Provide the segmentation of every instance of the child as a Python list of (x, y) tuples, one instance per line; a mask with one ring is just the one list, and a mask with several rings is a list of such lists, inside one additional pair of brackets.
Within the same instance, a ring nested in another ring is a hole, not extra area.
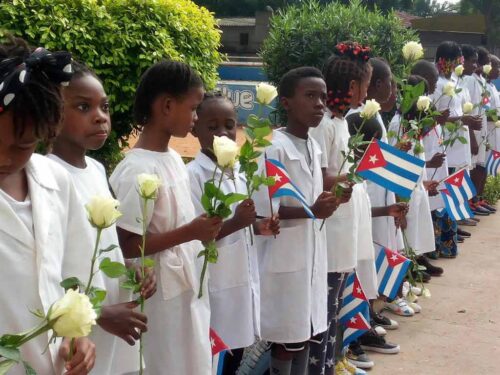
[[(69, 85), (63, 89), (64, 107), (64, 124), (53, 144), (52, 153), (47, 156), (57, 162), (67, 170), (71, 176), (83, 205), (89, 202), (96, 195), (111, 197), (104, 168), (99, 162), (85, 155), (88, 150), (97, 150), (103, 146), (111, 129), (111, 122), (109, 110), (109, 102), (101, 82), (96, 75), (84, 65), (75, 62), (72, 64), (74, 73)], [(139, 359), (138, 346), (130, 348), (125, 344), (134, 345), (139, 336), (139, 331), (146, 331), (146, 316), (133, 309), (139, 304), (130, 301), (131, 296), (123, 290), (120, 294), (120, 280), (109, 278), (103, 275), (107, 295), (98, 323), (102, 329), (97, 329), (92, 335), (98, 352), (107, 353), (97, 357), (94, 370), (96, 374), (119, 374), (137, 372), (139, 368)], [(104, 230), (101, 235), (100, 247), (104, 248), (119, 244), (115, 225)], [(105, 254), (114, 262), (125, 263), (120, 249), (117, 248)], [(154, 276), (142, 287), (142, 295), (146, 297), (155, 289)], [(116, 335), (124, 340), (116, 340)]]
[[(365, 99), (371, 75), (371, 66), (368, 62), (369, 50), (353, 56), (352, 51), (359, 46), (355, 43), (341, 43), (335, 47), (335, 54), (325, 63), (324, 74), (328, 92), (326, 113), (318, 126), (309, 131), (310, 136), (320, 145), (322, 153), (321, 164), (325, 190), (330, 191), (334, 185), (342, 184), (344, 192), (352, 191), (351, 199), (345, 199), (332, 216), (327, 219), (325, 228), (327, 240), (328, 272), (328, 330), (310, 341), (310, 356), (319, 359), (309, 364), (309, 374), (332, 374), (336, 365), (336, 372), (340, 372), (342, 367), (349, 366), (345, 358), (340, 359), (336, 351), (337, 321), (339, 295), (342, 296), (344, 283), (349, 273), (355, 269), (359, 261), (370, 257), (369, 248), (374, 256), (371, 241), (367, 244), (366, 228), (361, 227), (364, 220), (360, 212), (363, 195), (361, 185), (357, 184), (351, 190), (351, 184), (346, 180), (351, 163), (347, 162), (343, 165), (343, 152), (348, 152), (349, 131), (344, 115), (349, 108), (356, 108)], [(371, 285), (370, 280), (362, 279), (363, 287)], [(372, 298), (376, 297), (376, 289)]]
[[(0, 204), (0, 245), (2, 285), (0, 292), (1, 306), (0, 333), (18, 333), (39, 325), (41, 320), (30, 312), (40, 310), (47, 314), (50, 306), (64, 295), (64, 290), (59, 284), (64, 278), (75, 277), (85, 281), (89, 276), (93, 245), (86, 215), (69, 176), (60, 166), (44, 157), (34, 154), (35, 149), (40, 141), (47, 141), (57, 133), (63, 115), (60, 84), (71, 79), (71, 55), (65, 52), (51, 53), (41, 47), (32, 52), (22, 39), (11, 38), (8, 42), (0, 46)], [(46, 332), (20, 347), (22, 359), (28, 362), (38, 374), (61, 374), (64, 366), (67, 375), (88, 374), (92, 368), (95, 358), (95, 345), (86, 337), (76, 339), (71, 360), (64, 365), (64, 361), (68, 360), (71, 340), (67, 339), (48, 345), (49, 336)], [(16, 365), (8, 371), (14, 375), (25, 374), (23, 365)]]
[[(487, 80), (487, 88), (490, 93), (490, 109), (496, 109), (498, 115), (500, 115), (500, 97), (497, 89), (493, 81), (497, 80), (499, 78), (500, 68), (500, 59), (494, 55), (490, 55), (490, 57), (492, 68)], [(488, 134), (491, 134), (488, 140), (488, 145), (489, 143), (491, 149), (500, 151), (500, 130), (498, 129), (492, 130), (496, 123), (491, 119), (489, 119), (488, 126)]]
[[(278, 234), (277, 220), (256, 220), (255, 206), (252, 199), (248, 199), (232, 206), (233, 216), (225, 221), (217, 238), (218, 259), (216, 264), (209, 264), (210, 278), (208, 283), (211, 311), (211, 326), (234, 354), (225, 356), (224, 373), (235, 373), (238, 367), (235, 358), (240, 358), (243, 350), (233, 350), (250, 346), (260, 335), (260, 290), (258, 268), (257, 249), (250, 241), (249, 226), (256, 229), (256, 234)], [(200, 214), (204, 212), (201, 201), (205, 182), (213, 178), (217, 181), (221, 178), (219, 168), (214, 176), (216, 158), (212, 152), (214, 136), (225, 136), (236, 142), (237, 124), (237, 117), (235, 109), (230, 99), (217, 94), (206, 94), (197, 111), (198, 119), (192, 132), (200, 142), (201, 150), (193, 161), (188, 164), (191, 186), (191, 193), (196, 213)], [(239, 166), (237, 162), (222, 180), (221, 188), (224, 193), (247, 193), (245, 175), (239, 172)]]
[(118, 234), (121, 248), (127, 258), (140, 256), (139, 247), (142, 241), (142, 223), (136, 220), (141, 217), (141, 201), (138, 194), (137, 175), (142, 173), (157, 174), (162, 182), (157, 198), (148, 205), (147, 232), (145, 253), (154, 258), (160, 289), (145, 305), (150, 330), (143, 337), (145, 349), (144, 356), (149, 374), (211, 374), (211, 348), (209, 338), (210, 307), (206, 290), (202, 298), (198, 298), (202, 260), (197, 254), (203, 249), (200, 241), (209, 241), (215, 238), (222, 224), (221, 219), (216, 217), (209, 218), (204, 215), (196, 217), (190, 195), (189, 175), (180, 156), (168, 146), (171, 137), (185, 137), (192, 128), (197, 117), (196, 110), (203, 98), (203, 85), (199, 76), (187, 65), (179, 62), (163, 61), (152, 66), (143, 75), (137, 90), (134, 109), (134, 119), (143, 129), (134, 147), (117, 166), (110, 179), (111, 185), (121, 203), (122, 216), (118, 222)]
[[(325, 230), (320, 231), (321, 220), (330, 216), (337, 207), (337, 201), (332, 193), (323, 191), (323, 181), (320, 162), (321, 150), (315, 140), (308, 136), (309, 129), (318, 126), (325, 112), (326, 86), (321, 73), (318, 69), (310, 67), (301, 67), (290, 71), (281, 78), (278, 90), (281, 103), (287, 114), (286, 126), (273, 132), (272, 145), (266, 148), (267, 157), (281, 162), (286, 168), (291, 180), (303, 194), (317, 220), (311, 220), (298, 200), (287, 197), (281, 198), (273, 202), (274, 212), (278, 212), (280, 217), (280, 236), (263, 240), (259, 252), (259, 263), (261, 287), (261, 330), (262, 338), (273, 343), (271, 351), (271, 374), (306, 374), (308, 359), (308, 341), (310, 337), (326, 331), (327, 327), (327, 262)], [(261, 189), (255, 196), (257, 212), (264, 216), (270, 216), (270, 204), (267, 189)]]

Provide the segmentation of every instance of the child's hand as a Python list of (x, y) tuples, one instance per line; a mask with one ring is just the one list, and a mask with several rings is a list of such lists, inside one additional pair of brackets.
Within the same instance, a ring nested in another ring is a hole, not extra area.
[(323, 219), (330, 217), (337, 208), (339, 204), (339, 201), (332, 192), (322, 192), (318, 197), (313, 205), (311, 209), (316, 218)]
[(450, 111), (451, 110), (447, 109), (443, 111), (442, 110), (441, 115), (440, 115), (436, 117), (436, 121), (437, 123), (442, 125), (446, 123), (450, 115)]
[(342, 187), (342, 194), (339, 198), (339, 204), (343, 204), (349, 202), (349, 201), (351, 198), (353, 190), (353, 187), (354, 183), (350, 182), (346, 184), (343, 184)]
[(437, 188), (439, 184), (439, 182), (437, 181), (431, 180), (429, 181), (423, 181), (423, 184), (426, 191), (428, 191), (428, 195), (431, 196), (439, 195), (438, 194)]
[(477, 116), (467, 115), (462, 117), (462, 120), (464, 124), (468, 125), (471, 130), (480, 131), (482, 128), (482, 121), (481, 117)]
[(217, 236), (221, 229), (223, 222), (222, 218), (218, 217), (209, 217), (205, 214), (196, 217), (189, 225), (193, 239), (201, 240), (201, 242), (206, 242), (214, 240)]
[(471, 133), (470, 142), (470, 146), (472, 155), (477, 155), (479, 151), (479, 145), (475, 136), (474, 133)]
[(235, 222), (243, 228), (249, 226), (255, 222), (257, 216), (254, 203), (252, 199), (245, 199), (239, 204), (237, 206), (235, 210), (234, 217)]
[(407, 221), (405, 216), (400, 216), (402, 217), (398, 217), (394, 218), (395, 223), (396, 227), (397, 228), (401, 228), (399, 229), (405, 230), (407, 227)]
[(409, 141), (401, 141), (396, 144), (395, 147), (402, 151), (407, 152), (411, 149), (412, 145), (413, 144)]
[(430, 160), (426, 162), (426, 166), (429, 168), (438, 168), (442, 166), (445, 160), (446, 156), (446, 154), (445, 153), (441, 153), (437, 152), (439, 153), (434, 154)]
[(157, 285), (156, 274), (153, 268), (149, 267), (145, 268), (145, 276), (143, 281), (142, 278), (142, 274), (140, 264), (138, 270), (136, 267), (136, 279), (141, 282), (141, 286), (140, 293), (143, 298), (148, 299), (153, 296), (157, 289)]
[(59, 356), (66, 361), (65, 367), (67, 371), (64, 375), (85, 375), (89, 373), (94, 366), (96, 354), (95, 351), (95, 344), (87, 337), (76, 338), (74, 342), (74, 351), (71, 360), (68, 362), (70, 350), (71, 339), (67, 338), (64, 338), (59, 350)]
[(268, 218), (257, 220), (254, 226), (256, 234), (268, 236), (273, 235), (278, 235), (280, 232), (280, 224), (279, 215), (275, 214), (272, 218)]
[(387, 207), (387, 216), (392, 216), (396, 218), (400, 218), (405, 216), (407, 214), (409, 207), (408, 209), (408, 204), (403, 202), (398, 202), (400, 203), (393, 204)]
[(99, 326), (108, 332), (123, 339), (125, 341), (130, 345), (134, 345), (136, 340), (140, 339), (140, 332), (147, 332), (147, 316), (144, 314), (134, 310), (138, 305), (138, 303), (134, 301), (130, 302), (122, 303), (109, 306), (104, 306), (98, 321)]

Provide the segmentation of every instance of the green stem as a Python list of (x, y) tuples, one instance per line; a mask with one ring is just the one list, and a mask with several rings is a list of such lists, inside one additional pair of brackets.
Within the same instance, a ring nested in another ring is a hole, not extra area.
[(91, 286), (93, 277), (94, 277), (94, 272), (95, 264), (99, 254), (98, 253), (98, 249), (103, 228), (97, 228), (97, 235), (96, 239), (92, 258), (91, 265), (90, 273), (86, 288), (85, 289), (85, 295), (88, 295), (90, 291)]
[[(147, 207), (148, 199), (143, 197), (142, 214), (142, 243), (140, 248), (141, 256), (141, 282), (143, 282), (145, 278), (145, 248), (146, 244), (147, 222), (146, 224), (147, 216)], [(139, 353), (140, 359), (139, 357), (140, 365), (139, 374), (142, 375), (144, 367), (143, 364), (143, 342), (142, 333), (141, 331), (139, 342)], [(140, 305), (140, 310), (142, 314), (144, 311), (144, 298), (142, 295), (139, 297)]]
[(204, 259), (204, 261), (200, 278), (200, 286), (198, 296), (198, 298), (201, 298), (203, 294), (203, 283), (205, 276), (208, 264), (208, 261), (207, 254), (205, 254)]
[(45, 321), (43, 323), (36, 327), (26, 333), (24, 338), (19, 341), (16, 346), (16, 347), (20, 347), (21, 346), (25, 343), (51, 329), (50, 325)]

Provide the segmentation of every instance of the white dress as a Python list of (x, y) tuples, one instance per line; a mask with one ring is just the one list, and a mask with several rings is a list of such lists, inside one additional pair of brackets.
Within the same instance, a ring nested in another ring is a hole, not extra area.
[[(260, 309), (259, 280), (257, 250), (255, 246), (251, 244), (248, 228), (244, 228), (217, 241), (218, 257), (217, 263), (209, 264), (210, 276), (208, 283), (211, 312), (211, 326), (217, 333), (230, 349), (243, 348), (251, 345), (260, 334)], [(201, 204), (204, 183), (213, 178), (216, 165), (209, 157), (200, 152), (187, 166), (191, 184), (191, 194), (196, 213), (200, 215), (205, 212)], [(246, 180), (244, 174), (239, 173), (239, 163), (233, 168), (231, 177), (225, 173), (222, 180), (221, 189), (225, 194), (234, 193), (246, 194)], [(215, 181), (219, 181), (222, 173), (218, 167), (215, 176)], [(238, 203), (231, 206), (233, 213)]]
[[(29, 199), (20, 205), (5, 193), (0, 194), (0, 271), (2, 286), (0, 290), (1, 310), (0, 333), (18, 333), (34, 327), (41, 321), (29, 311), (39, 309), (47, 313), (51, 305), (65, 294), (59, 284), (64, 278), (77, 277), (81, 280), (88, 280), (93, 246), (91, 231), (84, 209), (80, 202), (70, 176), (63, 168), (43, 156), (34, 153), (25, 168), (28, 179)], [(49, 338), (48, 334), (43, 334), (21, 347), (21, 355), (40, 375), (62, 374), (64, 364), (58, 355), (60, 340), (53, 344), (45, 351)], [(9, 371), (9, 375), (24, 375), (25, 371), (22, 366), (17, 365)], [(102, 280), (96, 276), (94, 285), (102, 288)]]
[[(97, 357), (92, 374), (124, 374), (139, 371), (139, 358), (138, 341), (135, 346), (131, 346), (123, 340), (105, 331), (98, 325), (90, 337), (96, 346)], [(87, 168), (78, 168), (70, 164), (53, 154), (49, 154), (47, 157), (57, 162), (69, 172), (79, 196), (83, 205), (87, 204), (93, 196), (97, 195), (111, 197), (104, 166), (97, 161), (89, 157), (85, 157)], [(105, 305), (111, 305), (132, 300), (130, 292), (120, 288), (120, 279), (107, 277), (102, 275), (106, 291)], [(118, 245), (118, 239), (115, 225), (101, 232), (100, 248), (104, 249), (112, 245)], [(103, 257), (108, 257), (115, 262), (125, 263), (120, 247), (104, 254)], [(93, 242), (97, 231), (93, 230)]]
[[(409, 210), (406, 217), (407, 223), (407, 228), (405, 232), (409, 244), (417, 254), (422, 254), (433, 251), (435, 246), (434, 239), (434, 232), (428, 194), (422, 182), (427, 179), (425, 168), (416, 188), (411, 195), (409, 203)], [(399, 135), (400, 127), (400, 115), (396, 114), (390, 122), (389, 130)], [(415, 155), (413, 151), (415, 146), (415, 140), (413, 140), (411, 149), (407, 153), (425, 161), (427, 157), (425, 152)], [(395, 144), (396, 140), (392, 139), (390, 144)], [(418, 143), (423, 147), (421, 139)]]
[[(145, 302), (145, 312), (148, 317), (148, 332), (143, 335), (145, 361), (147, 365), (146, 372), (151, 375), (162, 374), (194, 374), (207, 375), (211, 373), (211, 349), (209, 337), (210, 308), (206, 282), (202, 299), (198, 299), (199, 280), (203, 259), (196, 257), (203, 248), (199, 241), (190, 241), (159, 252), (152, 256), (156, 263), (155, 268), (157, 276), (158, 292)], [(136, 220), (141, 217), (141, 201), (138, 194), (137, 175), (142, 173), (157, 174), (162, 181), (157, 200), (150, 202), (148, 209), (148, 233), (165, 233), (188, 223), (195, 218), (194, 208), (191, 200), (189, 177), (181, 157), (171, 148), (166, 152), (157, 152), (136, 148), (128, 152), (123, 160), (117, 166), (110, 179), (111, 186), (117, 198), (121, 203), (120, 208), (123, 214), (116, 225), (130, 232), (142, 235), (142, 224)]]
[[(495, 127), (495, 123), (492, 121), (488, 121), (488, 142), (492, 150), (500, 151), (500, 129), (498, 128), (492, 129)], [(490, 93), (490, 109), (496, 109), (498, 115), (500, 115), (500, 96), (498, 91), (495, 85), (490, 82), (487, 85), (488, 90)]]
[[(268, 341), (282, 343), (304, 342), (313, 336), (327, 330), (327, 255), (325, 230), (319, 231), (321, 220), (302, 219), (280, 220), (281, 229), (277, 239), (258, 236), (259, 265), (261, 286), (261, 337)], [(312, 163), (308, 164), (305, 156), (299, 152), (283, 129), (273, 131), (272, 145), (266, 148), (267, 157), (278, 160), (284, 164), (292, 181), (303, 193), (310, 206), (323, 191), (323, 182), (320, 161), (321, 152), (317, 143), (310, 137), (306, 143)], [(254, 198), (259, 215), (270, 217), (269, 192), (264, 188), (255, 194)], [(280, 205), (292, 207), (303, 207), (297, 200), (287, 197), (273, 200), (274, 212), (278, 212)]]

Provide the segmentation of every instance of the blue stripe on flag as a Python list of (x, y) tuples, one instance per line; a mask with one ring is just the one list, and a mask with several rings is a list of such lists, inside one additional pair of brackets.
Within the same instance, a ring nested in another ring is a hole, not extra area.
[(381, 149), (394, 155), (410, 163), (414, 164), (423, 168), (425, 165), (425, 161), (422, 160), (414, 156), (400, 150), (384, 142), (380, 141), (378, 141), (378, 145), (379, 145)]
[(396, 165), (388, 162), (384, 168), (391, 172), (392, 172), (406, 179), (416, 183), (419, 180), (420, 176)]
[(350, 343), (354, 341), (368, 331), (364, 330), (361, 330), (349, 328), (348, 328), (344, 331), (343, 344), (343, 348), (346, 348)]
[(411, 197), (412, 190), (406, 188), (389, 180), (370, 170), (366, 170), (358, 173), (359, 175), (368, 180), (372, 181), (377, 184), (389, 190), (402, 197)]
[(295, 191), (287, 188), (281, 188), (277, 190), (273, 196), (273, 198), (288, 196), (292, 197), (298, 200), (302, 205), (307, 214), (310, 218), (315, 219), (315, 215), (314, 215), (306, 201)]

